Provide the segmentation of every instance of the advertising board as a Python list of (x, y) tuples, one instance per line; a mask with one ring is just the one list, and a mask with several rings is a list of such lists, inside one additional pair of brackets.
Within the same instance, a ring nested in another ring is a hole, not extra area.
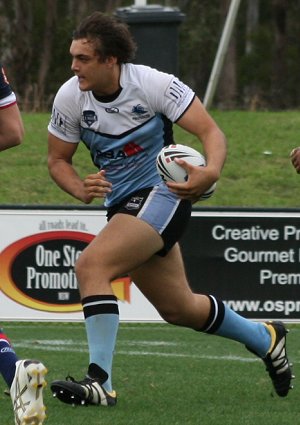
[[(300, 211), (287, 212), (281, 211), (256, 211), (194, 210), (189, 226), (181, 242), (182, 251), (190, 284), (194, 292), (212, 294), (223, 300), (233, 309), (244, 316), (254, 320), (277, 319), (297, 323), (300, 319), (300, 246)], [(76, 277), (74, 271), (74, 263), (84, 248), (106, 224), (105, 210), (88, 209), (16, 209), (0, 209), (0, 320), (40, 320), (75, 321), (83, 319)], [(113, 290), (119, 300), (120, 316), (121, 321), (158, 321), (162, 320), (158, 313), (139, 291), (129, 277), (125, 276), (113, 282)]]
[(279, 319), (292, 322), (300, 320), (300, 212), (264, 211), (219, 211), (201, 212), (194, 212), (189, 228), (182, 241), (182, 249), (191, 286), (195, 292), (212, 294), (226, 302), (233, 309), (246, 317), (256, 319)]
[[(106, 222), (105, 212), (97, 210), (28, 210), (16, 209), (14, 210), (0, 210), (0, 320), (37, 320), (78, 321), (83, 320), (82, 310), (74, 267), (76, 260), (84, 248), (104, 226)], [(126, 321), (142, 321), (161, 320), (157, 312), (131, 281), (129, 277), (123, 277), (113, 281), (113, 290), (119, 301), (120, 319)]]

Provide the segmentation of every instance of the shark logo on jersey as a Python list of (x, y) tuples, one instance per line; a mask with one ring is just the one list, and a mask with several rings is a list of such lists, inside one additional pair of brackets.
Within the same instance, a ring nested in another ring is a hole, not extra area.
[(136, 104), (138, 105), (133, 106), (131, 111), (134, 115), (133, 119), (136, 120), (142, 120), (150, 117), (150, 115), (146, 109), (140, 104)]
[(83, 121), (90, 127), (92, 124), (98, 120), (97, 116), (95, 112), (91, 110), (84, 110), (83, 113)]
[(146, 111), (145, 109), (141, 104), (137, 104), (139, 105), (133, 106), (132, 111), (132, 113), (139, 115), (142, 115), (147, 113), (147, 109)]

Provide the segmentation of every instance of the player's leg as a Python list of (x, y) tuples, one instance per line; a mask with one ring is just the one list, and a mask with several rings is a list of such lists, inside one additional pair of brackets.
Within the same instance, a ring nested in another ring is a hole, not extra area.
[(269, 332), (263, 324), (250, 321), (237, 314), (232, 310), (226, 307), (222, 301), (218, 300), (211, 296), (193, 293), (188, 284), (180, 251), (177, 243), (165, 257), (155, 256), (135, 270), (131, 274), (132, 279), (139, 288), (154, 306), (165, 320), (176, 325), (184, 326), (210, 333), (216, 333), (219, 335), (236, 340), (243, 343), (261, 355), (264, 355), (269, 347), (271, 338)]
[[(115, 278), (126, 274), (133, 269), (144, 263), (157, 252), (165, 249), (163, 240), (168, 236), (168, 244), (173, 243), (177, 240), (189, 220), (191, 205), (189, 201), (182, 201), (168, 190), (165, 184), (162, 183), (152, 188), (145, 188), (131, 195), (121, 203), (109, 209), (108, 216), (109, 222), (96, 238), (89, 245), (82, 253), (76, 264), (76, 274), (80, 289), (88, 341), (91, 367), (88, 372), (89, 378), (97, 378), (98, 383), (106, 393), (111, 393), (112, 389), (111, 375), (113, 352), (115, 344), (119, 321), (118, 307), (117, 300), (112, 291), (111, 283)], [(52, 390), (63, 402), (74, 403), (74, 398), (69, 397), (74, 394), (74, 383), (72, 390), (68, 393), (69, 384), (65, 385), (61, 393), (58, 388), (63, 385), (59, 382), (52, 385)], [(89, 387), (91, 396), (82, 401), (89, 403), (100, 403), (99, 389), (95, 390)], [(75, 404), (79, 404), (82, 400), (82, 393), (79, 389), (79, 393), (75, 395)]]
[(43, 364), (38, 361), (32, 360), (19, 360), (6, 334), (0, 328), (0, 371), (10, 390), (10, 394), (12, 401), (16, 425), (28, 423), (35, 423), (42, 424), (46, 416), (43, 400), (43, 388), (46, 386), (45, 377), (47, 370)]
[(9, 339), (0, 327), (0, 372), (9, 388), (11, 385), (14, 378), (15, 372), (16, 367), (15, 366), (18, 358), (13, 348)]
[(116, 404), (116, 396), (112, 386), (112, 363), (119, 322), (118, 301), (111, 288), (111, 283), (115, 278), (126, 274), (130, 270), (135, 268), (161, 249), (163, 245), (162, 239), (156, 230), (147, 223), (133, 216), (125, 214), (115, 214), (103, 230), (99, 233), (82, 253), (76, 265), (76, 273), (79, 285), (85, 320), (89, 351), (89, 366), (86, 379), (79, 381), (56, 381), (51, 384), (52, 391), (61, 401), (71, 404), (91, 404), (112, 405)]
[(221, 301), (213, 297), (192, 293), (187, 281), (179, 248), (176, 244), (166, 257), (155, 256), (135, 270), (131, 274), (133, 281), (156, 308), (164, 319), (169, 322), (177, 325), (190, 327), (196, 330), (221, 336), (241, 342), (251, 351), (263, 359), (278, 395), (285, 396), (291, 387), (292, 375), (286, 352), (286, 331), (282, 323), (259, 323), (244, 318), (229, 308)]

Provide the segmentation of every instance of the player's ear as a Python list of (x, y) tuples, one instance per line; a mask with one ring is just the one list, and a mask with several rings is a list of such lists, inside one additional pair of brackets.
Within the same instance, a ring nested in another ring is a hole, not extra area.
[(113, 56), (110, 56), (106, 57), (105, 61), (104, 61), (107, 65), (112, 66), (116, 64), (118, 60), (117, 57)]

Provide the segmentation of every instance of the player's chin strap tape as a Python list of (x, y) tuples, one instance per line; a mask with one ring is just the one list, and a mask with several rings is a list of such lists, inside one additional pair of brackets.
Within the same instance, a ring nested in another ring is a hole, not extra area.
[(225, 308), (224, 303), (220, 300), (216, 299), (213, 295), (209, 295), (210, 304), (211, 306), (209, 315), (206, 322), (202, 328), (198, 330), (206, 333), (214, 334), (218, 329), (222, 323), (224, 318), (225, 312)]

